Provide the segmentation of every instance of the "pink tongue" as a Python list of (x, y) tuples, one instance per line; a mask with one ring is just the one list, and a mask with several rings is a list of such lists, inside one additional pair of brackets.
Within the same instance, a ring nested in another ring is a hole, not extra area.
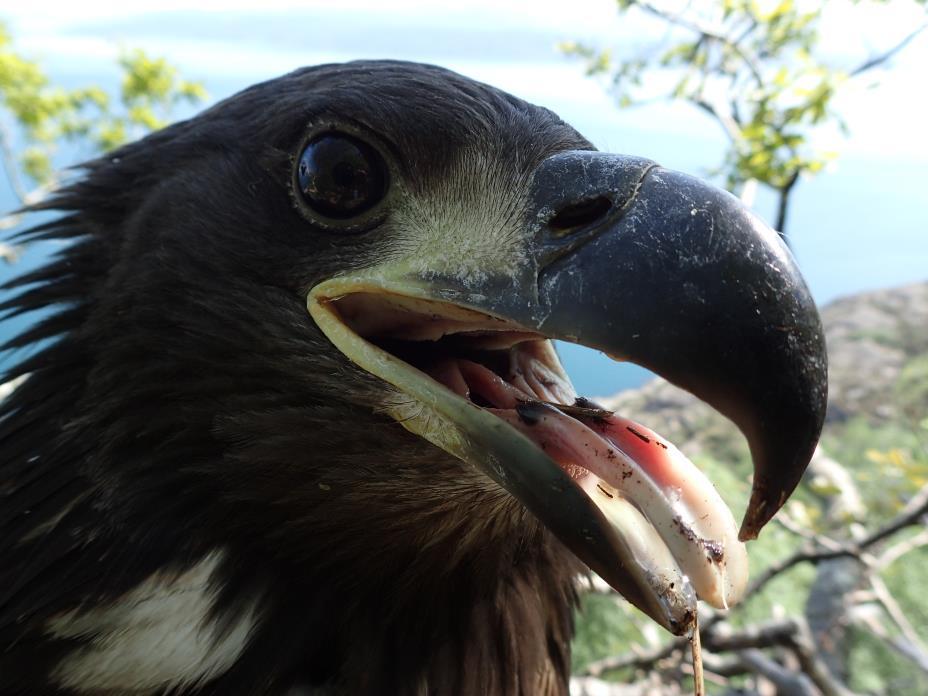
[[(466, 382), (469, 388), (492, 403), (494, 413), (528, 436), (565, 468), (580, 465), (621, 490), (623, 481), (633, 474), (625, 459), (631, 459), (661, 488), (686, 489), (686, 475), (669, 454), (669, 446), (653, 431), (633, 421), (614, 414), (589, 419), (590, 426), (552, 407), (538, 402), (535, 397), (523, 392), (480, 364), (459, 359), (456, 366), (441, 365), (442, 381), (453, 381), (456, 386)], [(459, 385), (455, 391), (463, 394)]]
[(620, 491), (627, 492), (633, 482), (628, 481), (631, 477), (645, 475), (661, 490), (676, 490), (678, 495), (687, 489), (687, 475), (669, 454), (669, 447), (650, 430), (639, 424), (614, 414), (590, 419), (589, 425), (549, 405), (530, 402), (520, 404), (513, 410), (494, 410), (495, 413), (535, 441), (545, 452), (568, 470), (578, 465), (606, 481)]
[(670, 446), (651, 430), (644, 426), (629, 419), (614, 414), (600, 420), (594, 421), (593, 427), (637, 463), (657, 485), (665, 489), (672, 488), (678, 489), (685, 493), (687, 486), (687, 472), (677, 465), (670, 453)]
[(599, 491), (609, 499), (603, 503), (607, 506), (625, 499), (644, 514), (700, 597), (717, 607), (726, 607), (740, 599), (747, 577), (747, 562), (744, 547), (737, 539), (737, 528), (731, 513), (707, 478), (679, 451), (651, 430), (629, 419), (603, 411), (565, 408), (571, 415), (543, 402), (537, 394), (531, 394), (501, 378), (483, 365), (463, 360), (453, 360), (436, 367), (432, 374), (464, 397), (480, 396), (492, 406), (488, 409), (531, 439), (586, 490), (590, 473), (600, 480)]

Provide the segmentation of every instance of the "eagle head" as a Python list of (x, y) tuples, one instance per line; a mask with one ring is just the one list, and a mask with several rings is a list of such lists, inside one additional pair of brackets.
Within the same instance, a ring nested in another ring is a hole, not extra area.
[[(558, 694), (566, 691), (576, 576), (591, 568), (660, 625), (679, 635), (691, 629), (698, 598), (723, 608), (739, 600), (748, 574), (744, 548), (796, 487), (818, 438), (825, 406), (826, 365), (820, 320), (795, 263), (778, 237), (733, 197), (645, 158), (600, 152), (552, 112), (438, 67), (385, 61), (311, 67), (250, 88), (195, 116), (85, 165), (81, 176), (34, 209), (58, 212), (20, 235), (27, 240), (66, 240), (45, 265), (6, 284), (20, 291), (3, 305), (12, 314), (44, 309), (41, 319), (6, 347), (35, 346), (7, 375), (22, 381), (0, 408), (0, 690), (4, 693), (213, 693), (217, 694), (364, 693)], [(739, 426), (749, 443), (755, 466), (753, 490), (741, 530), (705, 476), (662, 436), (575, 393), (551, 340), (575, 342), (645, 366), (715, 407)]]

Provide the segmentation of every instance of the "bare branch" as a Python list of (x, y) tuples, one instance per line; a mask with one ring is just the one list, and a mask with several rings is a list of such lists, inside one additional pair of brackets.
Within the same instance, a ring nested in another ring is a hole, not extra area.
[(865, 548), (879, 542), (906, 527), (918, 523), (920, 518), (928, 514), (928, 484), (919, 490), (906, 505), (897, 517), (866, 538), (860, 544), (861, 548)]
[(741, 138), (741, 130), (738, 124), (730, 115), (726, 114), (704, 99), (699, 98), (692, 101), (699, 107), (712, 116), (719, 122), (729, 139), (733, 142)]
[(799, 630), (799, 622), (795, 619), (783, 619), (747, 627), (738, 632), (734, 632), (728, 629), (726, 624), (722, 624), (706, 633), (703, 637), (703, 645), (706, 649), (716, 653), (774, 646), (789, 646)]
[(882, 624), (877, 616), (871, 615), (858, 615), (854, 616), (858, 624), (866, 628), (874, 635), (882, 640), (888, 646), (915, 664), (922, 671), (928, 674), (928, 655), (917, 646), (890, 635)]
[[(736, 634), (715, 633), (725, 615), (718, 613), (704, 621), (701, 636), (704, 650), (714, 652), (735, 651), (779, 645), (787, 645), (792, 648), (817, 687), (827, 694), (846, 696), (851, 693), (836, 682), (816, 655), (816, 650), (804, 624), (795, 619), (756, 626)], [(852, 557), (872, 568), (879, 562), (867, 553), (868, 549), (904, 528), (917, 523), (928, 511), (928, 485), (915, 494), (900, 514), (874, 532), (855, 543), (844, 543), (822, 536), (815, 537), (796, 553), (770, 566), (750, 584), (744, 596), (751, 597), (760, 591), (771, 581), (793, 567), (805, 562), (816, 563), (842, 557)], [(677, 654), (676, 659), (680, 660), (688, 644), (688, 638), (675, 638), (666, 644), (647, 650), (609, 657), (590, 663), (582, 674), (594, 677), (624, 669), (651, 669), (657, 664)], [(608, 591), (604, 585), (593, 582), (590, 589), (600, 592)]]
[(671, 656), (688, 643), (688, 639), (678, 639), (673, 640), (667, 644), (650, 650), (605, 658), (591, 662), (581, 674), (595, 677), (599, 677), (606, 673), (627, 669), (650, 669), (655, 664)]
[(877, 558), (876, 563), (877, 568), (881, 570), (891, 565), (910, 552), (922, 547), (928, 545), (928, 529), (927, 529), (888, 548)]
[(917, 632), (910, 622), (882, 579), (876, 573), (871, 573), (869, 578), (872, 589), (878, 601), (882, 606), (887, 614), (897, 626), (905, 639), (922, 653), (927, 651)]
[(838, 543), (826, 538), (808, 544), (792, 555), (770, 566), (752, 581), (746, 592), (746, 596), (752, 596), (780, 574), (801, 563), (808, 562), (815, 563), (826, 560), (843, 557), (852, 557), (863, 561), (864, 551), (906, 527), (918, 523), (920, 518), (928, 513), (928, 484), (916, 493), (900, 514), (874, 532), (855, 543)]
[(835, 679), (819, 655), (807, 625), (800, 619), (788, 619), (764, 624), (735, 633), (704, 639), (704, 644), (715, 652), (728, 651), (737, 651), (754, 669), (773, 681), (783, 693), (798, 694), (811, 694), (815, 693), (794, 674), (783, 669), (756, 651), (757, 648), (769, 647), (777, 645), (788, 648), (795, 654), (805, 676), (826, 696), (851, 696), (852, 692)]
[(778, 189), (778, 202), (776, 222), (774, 228), (780, 235), (783, 240), (789, 245), (788, 238), (786, 234), (786, 222), (790, 195), (799, 177), (800, 171), (797, 167), (792, 173), (784, 185)]
[(797, 625), (797, 631), (794, 636), (791, 646), (803, 671), (821, 691), (824, 696), (853, 696), (853, 692), (848, 689), (836, 679), (820, 656), (808, 626), (804, 620), (798, 620)]
[(704, 667), (707, 674), (711, 674), (719, 677), (728, 678), (753, 672), (753, 669), (742, 661), (738, 655), (724, 656), (717, 656), (706, 652), (703, 656)]
[[(833, 677), (825, 664), (819, 657), (808, 627), (801, 619), (788, 619), (768, 622), (736, 632), (728, 631), (723, 623), (702, 631), (702, 642), (708, 669), (717, 674), (751, 671), (762, 674), (775, 683), (786, 693), (801, 695), (817, 693), (808, 686), (810, 681), (824, 696), (853, 696), (851, 692)], [(605, 673), (622, 669), (654, 669), (657, 664), (669, 658), (682, 660), (681, 639), (677, 639), (658, 649), (633, 655), (605, 659), (590, 664), (583, 674), (598, 677)], [(782, 646), (794, 653), (807, 679), (796, 679), (796, 675), (761, 655), (756, 649)], [(721, 663), (709, 656), (709, 651), (716, 654), (722, 652), (735, 652), (745, 665), (744, 670), (733, 662)]]
[(761, 675), (771, 682), (776, 689), (777, 696), (818, 696), (818, 692), (812, 683), (805, 675), (797, 673), (784, 667), (775, 661), (767, 657), (760, 650), (752, 649), (741, 652), (739, 656), (741, 662), (747, 670)]
[(582, 592), (605, 595), (612, 595), (616, 594), (615, 590), (604, 580), (598, 575), (594, 573), (581, 575), (578, 582), (578, 589)]
[(705, 677), (702, 658), (701, 635), (698, 620), (698, 611), (694, 619), (692, 634), (690, 640), (691, 646), (692, 674), (694, 682), (694, 696), (705, 696)]
[(849, 72), (849, 77), (855, 77), (861, 74), (885, 63), (902, 50), (915, 38), (928, 27), (928, 21), (918, 27), (891, 48), (884, 52), (868, 59)]
[(687, 29), (705, 38), (727, 46), (741, 57), (758, 86), (763, 86), (763, 78), (758, 67), (757, 59), (746, 51), (741, 43), (727, 36), (722, 32), (693, 19), (688, 19), (667, 9), (658, 6), (644, 0), (639, 0), (635, 5), (644, 11), (677, 26)]

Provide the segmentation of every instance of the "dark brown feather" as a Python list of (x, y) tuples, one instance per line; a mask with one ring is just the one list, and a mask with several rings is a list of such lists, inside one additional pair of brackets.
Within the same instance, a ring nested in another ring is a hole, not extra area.
[(225, 550), (213, 616), (227, 626), (257, 599), (259, 619), (248, 646), (231, 668), (196, 691), (205, 694), (275, 694), (299, 685), (345, 694), (566, 694), (577, 561), (510, 497), (482, 475), (410, 433), (380, 411), (386, 385), (353, 365), (326, 341), (305, 311), (305, 291), (319, 280), (369, 264), (390, 250), (382, 233), (334, 236), (313, 229), (293, 208), (289, 193), (290, 161), (310, 118), (337, 117), (375, 129), (396, 153), (407, 185), (421, 196), (436, 190), (463, 148), (481, 147), (521, 178), (552, 151), (590, 146), (552, 113), (438, 68), (388, 61), (310, 68), (252, 88), (192, 118), (85, 166), (84, 175), (37, 208), (62, 214), (19, 235), (26, 240), (69, 240), (69, 245), (41, 268), (5, 284), (19, 293), (1, 307), (11, 316), (39, 309), (43, 318), (5, 347), (34, 347), (5, 377), (27, 377), (0, 409), (0, 693), (65, 693), (51, 676), (62, 659), (95, 637), (55, 638), (47, 627), (56, 615), (113, 603), (154, 573), (179, 573), (219, 547)]

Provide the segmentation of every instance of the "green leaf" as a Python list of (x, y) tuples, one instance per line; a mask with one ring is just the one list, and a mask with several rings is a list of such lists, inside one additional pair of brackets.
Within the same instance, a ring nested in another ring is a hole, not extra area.
[(171, 120), (173, 107), (180, 102), (196, 103), (206, 98), (202, 83), (181, 79), (175, 67), (162, 58), (154, 58), (139, 50), (125, 52), (119, 57), (122, 79), (118, 104), (101, 85), (87, 85), (72, 89), (66, 89), (52, 83), (39, 64), (17, 52), (7, 28), (0, 23), (0, 119), (13, 125), (12, 137), (25, 145), (18, 161), (21, 175), (39, 184), (49, 182), (54, 176), (57, 149), (64, 142), (88, 144), (93, 150), (105, 151), (164, 126)]

